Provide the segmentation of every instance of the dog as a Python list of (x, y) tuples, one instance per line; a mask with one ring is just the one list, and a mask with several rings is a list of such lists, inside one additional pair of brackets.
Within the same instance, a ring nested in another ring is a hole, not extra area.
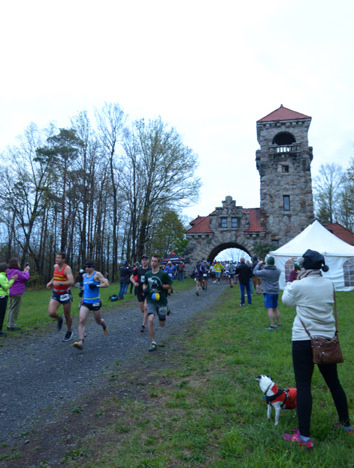
[(264, 395), (263, 399), (264, 398), (268, 405), (267, 412), (267, 417), (269, 421), (271, 418), (272, 407), (275, 411), (275, 425), (278, 425), (280, 413), (281, 410), (296, 410), (297, 388), (282, 389), (284, 388), (278, 388), (270, 376), (261, 375), (256, 378)]

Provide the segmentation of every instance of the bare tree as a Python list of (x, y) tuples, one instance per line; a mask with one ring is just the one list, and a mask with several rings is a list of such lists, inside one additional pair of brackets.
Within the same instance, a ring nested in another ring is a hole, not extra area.
[(96, 115), (98, 131), (98, 136), (103, 148), (104, 154), (108, 159), (110, 171), (111, 185), (111, 196), (113, 204), (113, 236), (112, 281), (116, 279), (118, 259), (118, 239), (119, 219), (118, 208), (119, 204), (118, 199), (118, 189), (119, 185), (118, 180), (119, 168), (117, 150), (121, 142), (122, 134), (125, 122), (124, 112), (117, 103), (106, 103), (101, 111), (96, 110)]
[(334, 163), (331, 164), (321, 165), (319, 171), (319, 175), (314, 178), (314, 196), (316, 211), (316, 218), (323, 224), (333, 223), (338, 217), (338, 206), (342, 185), (342, 178), (343, 174), (342, 167)]
[(167, 208), (173, 208), (187, 205), (198, 199), (200, 183), (198, 178), (194, 176), (194, 172), (197, 167), (197, 157), (192, 150), (184, 145), (180, 136), (174, 128), (170, 128), (159, 119), (148, 121), (140, 120), (135, 122), (133, 132), (135, 151), (139, 155), (140, 169), (144, 178), (143, 185), (141, 220), (138, 234), (137, 256), (139, 257), (144, 253), (145, 245), (151, 233), (152, 222), (160, 219)]

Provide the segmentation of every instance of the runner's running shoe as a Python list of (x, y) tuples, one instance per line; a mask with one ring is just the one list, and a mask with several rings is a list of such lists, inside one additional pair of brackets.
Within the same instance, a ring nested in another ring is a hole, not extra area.
[(310, 439), (309, 439), (305, 441), (297, 429), (295, 433), (296, 434), (291, 434), (283, 433), (282, 435), (285, 440), (288, 441), (292, 442), (304, 447), (308, 450), (312, 449), (314, 445), (312, 440)]
[(146, 327), (143, 325), (142, 324), (140, 331), (143, 333), (147, 331)]
[(70, 341), (73, 336), (73, 332), (71, 331), (67, 331), (63, 339), (64, 342)]
[(148, 351), (151, 352), (156, 351), (157, 349), (157, 345), (154, 341), (153, 343), (152, 341), (151, 346)]
[(83, 343), (83, 341), (81, 340), (77, 342), (74, 342), (73, 346), (77, 348), (78, 349), (82, 350), (84, 346)]
[(108, 334), (108, 330), (106, 325), (103, 326), (103, 331), (106, 336)]

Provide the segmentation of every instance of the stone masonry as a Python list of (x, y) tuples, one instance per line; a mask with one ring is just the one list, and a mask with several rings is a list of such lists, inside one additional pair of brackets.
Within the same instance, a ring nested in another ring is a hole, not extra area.
[(308, 132), (312, 117), (281, 107), (257, 121), (257, 139), (261, 147), (256, 152), (256, 165), (260, 175), (260, 208), (245, 209), (241, 206), (236, 206), (236, 201), (227, 195), (221, 207), (217, 207), (209, 216), (199, 217), (190, 223), (192, 227), (185, 233), (189, 243), (184, 256), (193, 264), (205, 258), (211, 262), (221, 250), (234, 247), (242, 249), (252, 256), (254, 242), (272, 243), (276, 248), (288, 242), (314, 221), (314, 215), (311, 176), (312, 147), (308, 147)]

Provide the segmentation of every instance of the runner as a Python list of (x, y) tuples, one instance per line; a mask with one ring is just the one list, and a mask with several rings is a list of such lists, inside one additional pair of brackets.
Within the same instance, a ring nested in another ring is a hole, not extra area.
[(210, 267), (210, 262), (209, 264), (205, 258), (201, 263), (202, 266), (204, 267), (205, 271), (203, 274), (203, 277), (202, 288), (207, 291), (208, 283), (208, 279)]
[(199, 286), (200, 284), (203, 290), (204, 288), (204, 279), (205, 269), (203, 265), (199, 262), (197, 262), (194, 268), (193, 273), (195, 279), (196, 285), (196, 295), (199, 296)]
[(135, 269), (134, 269), (133, 273), (130, 278), (130, 280), (135, 287), (135, 289), (140, 309), (143, 314), (143, 320), (140, 332), (146, 332), (147, 330), (146, 326), (147, 318), (147, 306), (146, 295), (143, 290), (143, 286), (145, 281), (145, 274), (150, 270), (149, 265), (149, 258), (146, 254), (141, 257), (141, 266)]
[(214, 265), (215, 276), (215, 280), (217, 284), (220, 284), (221, 276), (221, 274), (223, 269), (222, 265), (218, 262), (217, 261)]
[(233, 286), (235, 274), (235, 267), (232, 261), (229, 266), (229, 279), (230, 287), (232, 288)]
[(154, 323), (155, 313), (158, 317), (160, 326), (164, 327), (166, 323), (166, 319), (168, 312), (168, 299), (167, 301), (168, 292), (172, 290), (172, 280), (168, 274), (160, 269), (160, 256), (154, 255), (151, 259), (151, 270), (145, 274), (145, 281), (143, 289), (147, 292), (147, 304), (148, 324), (148, 328), (151, 341), (151, 347), (149, 348), (149, 352), (154, 352), (157, 348), (157, 344), (155, 340), (155, 334)]
[(96, 322), (98, 325), (102, 326), (104, 334), (107, 334), (107, 327), (105, 321), (101, 316), (100, 310), (102, 304), (100, 298), (100, 288), (105, 288), (109, 286), (108, 280), (99, 272), (94, 270), (94, 263), (92, 260), (88, 260), (85, 265), (85, 269), (86, 273), (83, 278), (83, 297), (81, 304), (79, 315), (79, 328), (78, 326), (79, 341), (74, 343), (74, 347), (82, 350), (84, 346), (85, 324), (87, 318), (90, 311), (93, 311)]
[(71, 303), (73, 299), (70, 288), (75, 283), (71, 268), (65, 262), (66, 256), (64, 252), (56, 253), (53, 277), (47, 284), (46, 286), (49, 290), (53, 285), (53, 293), (48, 306), (48, 315), (57, 320), (58, 331), (62, 330), (63, 321), (63, 317), (58, 315), (57, 311), (60, 305), (63, 305), (63, 310), (66, 322), (67, 331), (62, 341), (68, 341), (72, 338), (73, 334), (71, 329), (72, 325), (71, 310)]

